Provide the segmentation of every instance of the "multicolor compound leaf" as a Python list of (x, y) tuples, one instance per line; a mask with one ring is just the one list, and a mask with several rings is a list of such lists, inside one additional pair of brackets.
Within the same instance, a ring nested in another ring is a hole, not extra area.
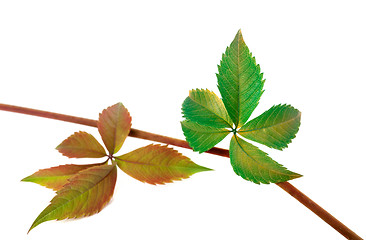
[(103, 163), (83, 165), (76, 165), (72, 164), (66, 165), (62, 165), (55, 167), (40, 170), (29, 176), (21, 180), (27, 182), (31, 182), (36, 183), (56, 191), (60, 190), (63, 186), (70, 182), (67, 180), (71, 178), (81, 171), (95, 166), (99, 166), (105, 164), (105, 162)]
[(296, 178), (301, 177), (301, 175), (290, 171), (281, 165), (270, 158), (267, 154), (251, 144), (234, 135), (231, 140), (230, 145), (230, 156), (231, 164), (233, 168), (235, 173), (243, 178), (243, 179), (251, 181), (258, 184), (263, 183), (267, 184), (270, 183), (275, 183), (287, 181)]
[(289, 105), (276, 105), (271, 108), (256, 118), (250, 121), (243, 126), (238, 132), (242, 136), (246, 138), (276, 149), (282, 149), (286, 147), (296, 135), (299, 129), (300, 124), (301, 112)]
[(182, 107), (183, 115), (186, 119), (197, 123), (201, 125), (213, 127), (218, 128), (231, 128), (233, 124), (229, 116), (221, 99), (214, 93), (208, 90), (200, 89), (191, 90), (188, 97), (184, 100)]
[(98, 128), (99, 132), (106, 147), (109, 153), (109, 154), (113, 154), (119, 151), (123, 144), (130, 131), (131, 125), (131, 118), (129, 113), (122, 103), (118, 103), (114, 105), (102, 111), (103, 112), (99, 115)]
[(181, 122), (182, 129), (186, 139), (192, 149), (201, 153), (207, 151), (213, 147), (227, 136), (231, 131), (224, 128), (215, 128), (213, 127), (200, 125), (194, 122), (188, 121), (187, 120)]
[(65, 156), (71, 158), (98, 158), (106, 156), (105, 150), (101, 144), (90, 134), (82, 131), (78, 131), (80, 132), (76, 132), (65, 140), (59, 145), (55, 148)]
[(218, 69), (219, 73), (217, 74), (218, 86), (220, 92), (225, 106), (229, 115), (237, 128), (240, 128), (248, 119), (256, 107), (263, 92), (263, 83), (264, 85), (263, 75), (260, 71), (260, 67), (256, 63), (256, 61), (249, 50), (243, 39), (241, 31), (239, 30), (234, 39), (223, 55)]
[(195, 173), (205, 171), (212, 170), (207, 168), (197, 165), (188, 158), (184, 156), (175, 150), (167, 147), (168, 146), (154, 145), (153, 144), (140, 148), (116, 158), (117, 163), (119, 168), (132, 177), (142, 182), (145, 182), (151, 184), (163, 184), (187, 178)]
[(113, 194), (116, 181), (117, 173), (115, 164), (111, 165), (104, 165), (91, 167), (81, 171), (69, 180), (68, 184), (58, 191), (56, 196), (51, 200), (51, 204), (43, 210), (33, 223), (29, 230), (29, 231), (38, 225), (46, 221), (53, 220), (60, 220), (70, 218), (77, 218), (92, 215), (99, 212), (110, 200)]

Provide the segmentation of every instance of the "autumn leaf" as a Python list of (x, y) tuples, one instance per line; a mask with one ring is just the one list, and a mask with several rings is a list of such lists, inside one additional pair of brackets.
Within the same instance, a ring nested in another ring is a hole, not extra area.
[(98, 158), (103, 157), (107, 155), (103, 147), (91, 134), (81, 131), (76, 132), (65, 140), (59, 145), (55, 148), (62, 154), (70, 158)]
[[(131, 152), (118, 157), (113, 155), (119, 151), (131, 128), (131, 118), (126, 108), (120, 102), (102, 111), (98, 123), (98, 129), (110, 155), (107, 155), (102, 146), (93, 136), (85, 132), (77, 132), (72, 135), (61, 143), (57, 148), (62, 154), (68, 157), (94, 157), (107, 156), (106, 162), (98, 164), (82, 165), (63, 165), (56, 167), (41, 170), (23, 179), (23, 181), (34, 182), (52, 189), (56, 190), (56, 196), (51, 200), (51, 204), (43, 210), (30, 227), (29, 231), (43, 222), (51, 220), (60, 220), (68, 218), (77, 218), (91, 215), (100, 211), (109, 201), (112, 197), (116, 180), (116, 165), (125, 172), (138, 180), (152, 184), (163, 184), (186, 178), (198, 172), (211, 170), (210, 169), (197, 165), (188, 158), (174, 150), (166, 146), (152, 145), (137, 149)], [(112, 165), (106, 165), (107, 161), (112, 161)]]
[(21, 180), (27, 182), (31, 182), (36, 183), (56, 191), (61, 189), (65, 184), (69, 183), (68, 179), (74, 176), (81, 171), (95, 166), (99, 166), (105, 164), (105, 163), (90, 164), (84, 165), (73, 165), (75, 164), (62, 165), (55, 167), (40, 170), (29, 176)]
[(117, 173), (115, 164), (111, 165), (101, 165), (88, 168), (79, 172), (73, 177), (69, 179), (69, 183), (59, 190), (56, 195), (51, 201), (51, 204), (43, 210), (33, 223), (28, 232), (38, 225), (46, 221), (53, 220), (60, 220), (70, 218), (78, 218), (92, 215), (102, 210), (112, 197), (116, 181)]
[(116, 157), (117, 164), (119, 168), (132, 177), (142, 182), (153, 184), (163, 184), (187, 178), (193, 174), (198, 172), (212, 170), (207, 168), (197, 165), (188, 158), (184, 156), (175, 150), (167, 147), (168, 146), (154, 145), (152, 144), (138, 149), (118, 157)]
[(130, 131), (131, 125), (131, 118), (128, 111), (121, 102), (114, 105), (102, 111), (103, 112), (99, 115), (98, 126), (98, 130), (107, 149), (110, 154), (114, 154), (118, 152)]

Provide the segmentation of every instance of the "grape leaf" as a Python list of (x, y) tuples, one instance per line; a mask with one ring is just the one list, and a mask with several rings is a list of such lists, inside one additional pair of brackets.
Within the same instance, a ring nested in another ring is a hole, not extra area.
[(231, 140), (230, 145), (230, 156), (231, 164), (233, 168), (235, 173), (243, 178), (243, 179), (251, 181), (258, 184), (263, 183), (267, 184), (271, 182), (274, 183), (282, 182), (301, 177), (301, 175), (290, 171), (281, 165), (270, 158), (267, 154), (251, 144), (243, 140), (236, 135), (234, 135)]
[(238, 129), (246, 122), (256, 107), (263, 92), (263, 83), (264, 85), (263, 75), (260, 71), (260, 67), (256, 63), (255, 58), (253, 57), (243, 39), (241, 31), (239, 30), (235, 37), (235, 38), (222, 56), (222, 59), (218, 67), (219, 73), (217, 74), (218, 86), (223, 101), (229, 115)]
[(202, 125), (219, 128), (231, 128), (233, 123), (229, 117), (224, 105), (221, 99), (214, 93), (208, 90), (200, 89), (191, 90), (188, 97), (184, 100), (182, 107), (183, 114), (186, 119), (199, 124)]
[(131, 125), (131, 118), (129, 113), (122, 103), (118, 103), (114, 105), (102, 111), (102, 112), (99, 116), (98, 126), (98, 130), (106, 147), (109, 152), (109, 154), (113, 154), (119, 151), (123, 143), (128, 135), (130, 131)]
[(65, 184), (69, 183), (68, 179), (69, 179), (79, 172), (88, 168), (105, 164), (105, 162), (103, 163), (83, 165), (73, 165), (75, 164), (62, 165), (55, 167), (40, 170), (29, 176), (21, 180), (27, 182), (31, 182), (36, 183), (56, 191), (61, 189)]
[(29, 230), (29, 231), (38, 225), (46, 221), (53, 220), (60, 220), (68, 218), (77, 218), (92, 215), (99, 212), (110, 200), (113, 194), (116, 181), (117, 173), (115, 164), (111, 165), (104, 165), (91, 167), (81, 171), (71, 178), (67, 184), (57, 192), (56, 196), (51, 200), (51, 204), (43, 210), (33, 223)]
[(186, 120), (181, 122), (182, 129), (186, 139), (192, 149), (201, 153), (207, 151), (213, 147), (228, 135), (230, 132), (229, 130), (222, 128), (215, 128), (213, 127), (200, 125), (194, 122), (188, 121)]
[(246, 138), (276, 149), (282, 149), (286, 147), (296, 135), (299, 129), (300, 123), (301, 113), (296, 109), (289, 105), (276, 105), (271, 108), (259, 116), (248, 122), (237, 132), (241, 135)]
[(105, 150), (101, 144), (90, 134), (82, 131), (78, 131), (80, 132), (76, 132), (65, 140), (59, 145), (55, 148), (65, 156), (71, 158), (98, 158), (106, 156)]
[(167, 147), (168, 146), (154, 145), (153, 144), (137, 149), (131, 152), (115, 158), (117, 162), (118, 167), (127, 174), (136, 179), (142, 182), (145, 182), (151, 184), (163, 184), (187, 178), (195, 173), (203, 171), (207, 171), (211, 169), (200, 166), (191, 161), (190, 159), (184, 156), (175, 150)]

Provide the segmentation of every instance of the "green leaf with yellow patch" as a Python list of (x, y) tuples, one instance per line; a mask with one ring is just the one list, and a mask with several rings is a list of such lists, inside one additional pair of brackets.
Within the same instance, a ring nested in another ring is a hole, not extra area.
[(218, 128), (231, 128), (233, 124), (229, 116), (221, 99), (214, 93), (208, 90), (200, 89), (190, 90), (189, 96), (185, 100), (182, 105), (182, 109), (183, 115), (186, 119), (197, 123), (201, 125), (213, 127)]
[(262, 151), (256, 147), (240, 138), (238, 136), (234, 135), (231, 140), (230, 145), (230, 156), (231, 164), (233, 168), (235, 173), (240, 176), (244, 179), (258, 184), (263, 183), (265, 184), (282, 182), (301, 177), (301, 175), (290, 171), (286, 169), (286, 168), (269, 157), (268, 154)]
[(289, 105), (275, 105), (264, 113), (245, 124), (238, 132), (242, 136), (246, 138), (257, 142), (265, 145), (269, 147), (281, 150), (281, 149), (286, 148), (295, 136), (299, 129), (300, 125), (300, 121), (301, 115), (300, 111)]

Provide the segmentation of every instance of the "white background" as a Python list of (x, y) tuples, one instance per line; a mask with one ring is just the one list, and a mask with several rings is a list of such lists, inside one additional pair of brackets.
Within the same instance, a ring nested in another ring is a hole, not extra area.
[[(259, 63), (266, 79), (265, 92), (253, 116), (257, 116), (274, 104), (289, 103), (302, 111), (302, 124), (295, 140), (283, 152), (262, 147), (274, 159), (293, 171), (301, 173), (304, 177), (291, 182), (306, 194), (361, 236), (366, 237), (365, 154), (365, 96), (366, 14), (362, 1), (307, 1), (302, 4), (293, 1), (145, 1), (0, 1), (0, 102), (96, 119), (101, 110), (117, 102), (123, 102), (132, 115), (134, 128), (183, 139), (179, 122), (181, 118), (181, 104), (191, 88), (207, 88), (218, 93), (215, 74), (222, 54), (240, 27), (247, 44)], [(216, 170), (197, 174), (187, 180), (163, 186), (154, 186), (141, 183), (119, 172), (113, 201), (100, 214), (79, 220), (51, 221), (42, 224), (26, 234), (32, 222), (47, 205), (54, 195), (53, 191), (34, 184), (19, 181), (39, 169), (70, 163), (92, 163), (90, 159), (68, 160), (54, 149), (65, 138), (79, 130), (88, 131), (100, 139), (96, 128), (0, 111), (0, 154), (1, 192), (0, 239), (182, 239), (343, 239), (343, 237), (276, 185), (257, 185), (243, 180), (232, 172), (228, 159), (176, 148), (197, 163)], [(128, 138), (120, 153), (124, 153), (151, 143), (143, 140)], [(228, 149), (228, 138), (218, 145)]]

